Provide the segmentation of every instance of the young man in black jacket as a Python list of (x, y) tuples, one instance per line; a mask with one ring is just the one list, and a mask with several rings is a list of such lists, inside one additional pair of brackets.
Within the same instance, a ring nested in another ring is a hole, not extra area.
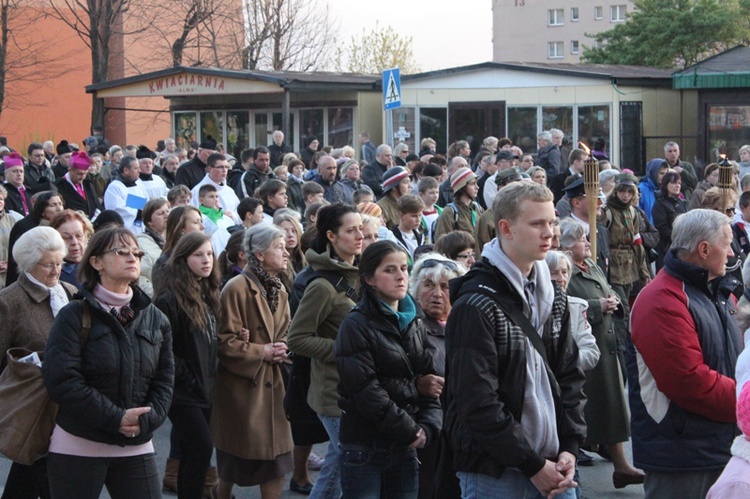
[(453, 454), (453, 464), (461, 482), (462, 498), (487, 497), (486, 490), (494, 490), (492, 497), (531, 497), (538, 492), (541, 497), (575, 497), (573, 478), (578, 447), (585, 437), (583, 410), (585, 399), (582, 389), (585, 378), (578, 361), (578, 350), (569, 330), (569, 316), (566, 297), (551, 281), (544, 259), (550, 247), (555, 219), (552, 194), (546, 187), (526, 182), (516, 182), (499, 191), (493, 206), (498, 237), (485, 245), (482, 256), (469, 273), (451, 283), (452, 310), (446, 328), (446, 403), (444, 428)]

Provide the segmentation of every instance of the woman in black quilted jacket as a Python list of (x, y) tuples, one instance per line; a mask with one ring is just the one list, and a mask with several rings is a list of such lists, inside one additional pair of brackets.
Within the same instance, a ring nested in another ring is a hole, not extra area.
[[(105, 484), (112, 498), (161, 498), (161, 489), (152, 441), (153, 432), (164, 422), (171, 402), (174, 377), (174, 366), (171, 348), (172, 336), (169, 321), (134, 283), (138, 280), (142, 253), (132, 232), (117, 226), (100, 230), (90, 240), (79, 268), (79, 278), (83, 288), (78, 298), (62, 308), (55, 318), (48, 340), (42, 369), (45, 383), (51, 399), (60, 406), (51, 438), (48, 459), (48, 473), (52, 498), (97, 499)], [(82, 327), (88, 315), (91, 328)]]
[(408, 284), (407, 255), (398, 245), (389, 241), (379, 241), (368, 246), (360, 260), (359, 271), (360, 301), (340, 325), (335, 344), (336, 363), (340, 380), (338, 387), (342, 412), (340, 433), (341, 455), (341, 481), (343, 497), (418, 497), (418, 465), (416, 449), (423, 447), (438, 435), (443, 420), (438, 398), (420, 396), (416, 387), (419, 376), (436, 373), (433, 357), (427, 346), (427, 334), (421, 322), (424, 315), (418, 305), (407, 293)]

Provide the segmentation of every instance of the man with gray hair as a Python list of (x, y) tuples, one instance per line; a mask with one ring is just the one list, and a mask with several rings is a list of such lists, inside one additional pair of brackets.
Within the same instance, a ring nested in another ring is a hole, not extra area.
[(543, 167), (547, 173), (547, 177), (551, 178), (561, 171), (562, 160), (560, 150), (554, 143), (552, 135), (549, 131), (544, 131), (537, 135), (537, 141), (539, 148), (537, 156), (537, 165)]
[(681, 191), (686, 199), (690, 198), (698, 183), (698, 179), (696, 171), (694, 167), (691, 163), (680, 160), (680, 147), (675, 141), (669, 141), (664, 146), (664, 150), (665, 158), (670, 168), (675, 170), (681, 177)]
[(270, 154), (270, 167), (274, 168), (281, 165), (284, 155), (288, 153), (292, 152), (292, 148), (284, 142), (285, 136), (283, 132), (279, 130), (275, 130), (272, 135), (272, 143), (268, 147)]
[(677, 499), (704, 498), (731, 457), (730, 448), (737, 433), (735, 409), (735, 364), (743, 346), (742, 333), (735, 319), (736, 309), (730, 294), (741, 283), (726, 273), (727, 260), (732, 257), (730, 218), (718, 211), (697, 209), (677, 217), (673, 226), (671, 246), (665, 259), (665, 265), (653, 281), (644, 288), (633, 305), (631, 316), (632, 346), (628, 353), (628, 370), (634, 464), (646, 472), (644, 487), (646, 498)]
[(393, 159), (391, 147), (386, 144), (380, 144), (375, 151), (375, 160), (366, 165), (362, 171), (362, 179), (365, 184), (369, 186), (379, 200), (383, 193), (381, 185), (384, 173), (393, 166)]
[(174, 139), (172, 138), (168, 138), (166, 139), (165, 140), (165, 148), (163, 154), (165, 156), (170, 154), (174, 154), (176, 149), (176, 143)]

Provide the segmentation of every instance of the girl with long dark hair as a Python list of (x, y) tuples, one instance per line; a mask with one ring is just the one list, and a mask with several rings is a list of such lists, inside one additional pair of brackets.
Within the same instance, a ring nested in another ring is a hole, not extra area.
[(193, 232), (183, 236), (174, 249), (164, 270), (164, 278), (171, 284), (156, 295), (154, 304), (168, 316), (173, 332), (173, 351), (175, 362), (175, 382), (173, 399), (168, 415), (179, 436), (180, 456), (177, 489), (179, 498), (201, 499), (207, 471), (210, 465), (213, 448), (209, 425), (218, 362), (217, 319), (219, 308), (219, 273), (209, 237), (199, 232)]
[(418, 305), (408, 294), (408, 266), (406, 251), (392, 241), (379, 241), (368, 246), (359, 262), (360, 301), (341, 323), (334, 347), (339, 378), (339, 405), (342, 410), (340, 433), (340, 462), (341, 486), (344, 497), (389, 497), (416, 498), (418, 493), (418, 464), (416, 451), (437, 437), (441, 428), (442, 414), (438, 398), (419, 396), (416, 384), (420, 375), (437, 374), (434, 359), (427, 345), (427, 333), (421, 321), (425, 317)]
[[(353, 291), (357, 280), (356, 262), (361, 252), (363, 240), (361, 216), (353, 206), (339, 203), (321, 208), (316, 222), (317, 237), (305, 255), (312, 269), (322, 276), (309, 282), (292, 321), (288, 339), (289, 348), (297, 354), (312, 358), (307, 402), (316, 413), (326, 429), (330, 441), (324, 465), (309, 496), (316, 498), (338, 498), (341, 494), (338, 457), (338, 440), (341, 415), (337, 394), (338, 375), (335, 362), (334, 344), (340, 325), (355, 303)], [(340, 283), (338, 287), (334, 283), (338, 277)]]

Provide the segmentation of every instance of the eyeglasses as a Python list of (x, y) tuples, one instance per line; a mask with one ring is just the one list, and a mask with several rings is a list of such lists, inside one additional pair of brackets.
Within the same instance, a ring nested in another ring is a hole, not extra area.
[(726, 208), (725, 213), (728, 215), (734, 215), (736, 211), (737, 210), (733, 207), (728, 207), (730, 208)]
[(454, 272), (458, 272), (458, 266), (455, 262), (447, 260), (428, 259), (421, 263), (421, 269), (427, 269), (436, 267), (439, 265), (443, 266)]
[(113, 253), (121, 257), (125, 258), (131, 255), (138, 259), (142, 259), (145, 254), (143, 251), (130, 249), (126, 248), (113, 248), (103, 252), (104, 254), (109, 253)]
[(36, 265), (40, 266), (48, 272), (50, 272), (54, 270), (59, 270), (61, 269), (63, 264), (61, 263), (55, 263), (43, 264), (37, 263)]
[(476, 258), (476, 253), (472, 252), (471, 253), (461, 254), (456, 255), (456, 259), (463, 259)]

